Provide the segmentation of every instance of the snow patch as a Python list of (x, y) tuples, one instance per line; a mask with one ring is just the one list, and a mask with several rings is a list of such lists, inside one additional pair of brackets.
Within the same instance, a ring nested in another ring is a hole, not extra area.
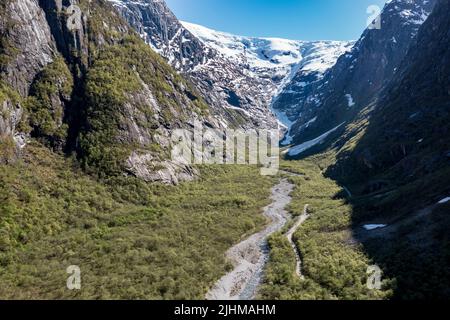
[(306, 142), (294, 147), (289, 149), (288, 154), (290, 156), (296, 156), (311, 148), (316, 145), (323, 143), (323, 142), (330, 134), (334, 132), (342, 126), (346, 122), (344, 122), (329, 131), (314, 139)]
[(298, 64), (303, 58), (300, 48), (303, 42), (299, 41), (277, 38), (259, 38), (239, 36), (223, 32), (213, 30), (206, 27), (183, 21), (181, 22), (183, 26), (203, 42), (216, 50), (228, 58), (248, 63), (252, 69), (262, 69), (267, 68), (271, 69), (276, 67), (281, 77), (289, 74), (293, 66)]
[(294, 138), (290, 135), (291, 129), (294, 123), (295, 122), (291, 121), (285, 112), (278, 110), (272, 108), (272, 112), (275, 116), (277, 119), (279, 126), (286, 129), (286, 133), (284, 137), (281, 141), (280, 143), (283, 147), (284, 146), (291, 144)]
[(213, 30), (203, 26), (183, 21), (180, 21), (185, 28), (209, 47), (214, 49), (220, 53), (226, 58), (241, 64), (244, 68), (248, 68), (250, 73), (268, 78), (277, 79), (277, 87), (272, 91), (272, 96), (278, 95), (291, 81), (298, 72), (315, 72), (322, 74), (336, 63), (339, 56), (344, 53), (350, 50), (354, 43), (342, 41), (306, 41), (292, 40), (280, 38), (250, 37), (235, 35), (229, 33)]
[(450, 197), (446, 197), (448, 198), (445, 198), (439, 201), (438, 204), (444, 204), (448, 202), (450, 202)]

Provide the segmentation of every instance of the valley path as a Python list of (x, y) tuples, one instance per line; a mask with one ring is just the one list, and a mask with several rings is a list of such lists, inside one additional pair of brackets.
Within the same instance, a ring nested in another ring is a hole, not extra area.
[(299, 217), (297, 221), (293, 226), (287, 233), (287, 237), (295, 253), (296, 257), (296, 275), (301, 278), (303, 279), (303, 277), (301, 273), (301, 260), (300, 253), (293, 239), (293, 235), (302, 224), (309, 218), (308, 209), (309, 205), (307, 203), (304, 208), (303, 214)]
[[(222, 277), (206, 295), (206, 300), (250, 300), (255, 298), (259, 287), (262, 282), (264, 274), (264, 269), (269, 257), (269, 250), (267, 240), (270, 235), (282, 229), (290, 218), (289, 214), (285, 207), (290, 203), (292, 199), (290, 195), (295, 186), (284, 177), (277, 185), (272, 188), (272, 203), (268, 206), (264, 208), (264, 215), (271, 220), (270, 224), (263, 230), (251, 236), (233, 247), (227, 252), (226, 256), (233, 264), (234, 270)], [(296, 224), (297, 228), (307, 218), (302, 216)], [(298, 254), (298, 266), (300, 265)]]

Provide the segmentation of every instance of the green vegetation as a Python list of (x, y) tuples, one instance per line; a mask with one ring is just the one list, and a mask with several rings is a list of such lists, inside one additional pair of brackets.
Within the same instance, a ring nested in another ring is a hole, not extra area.
[(374, 263), (368, 259), (361, 246), (352, 240), (351, 225), (352, 207), (341, 197), (342, 189), (333, 181), (324, 177), (315, 163), (320, 162), (316, 159), (303, 161), (290, 162), (283, 166), (286, 170), (304, 175), (290, 178), (296, 187), (292, 195), (293, 199), (289, 209), (295, 217), (302, 214), (306, 204), (309, 204), (310, 217), (293, 236), (302, 256), (302, 270), (305, 280), (299, 279), (295, 274), (295, 258), (294, 253), (287, 240), (282, 234), (275, 234), (270, 241), (271, 253), (265, 283), (261, 291), (261, 297), (269, 299), (381, 299), (388, 298), (392, 292), (388, 289), (392, 282), (385, 280), (383, 290), (369, 290), (366, 285), (367, 279), (367, 268)]
[[(370, 112), (368, 108), (362, 110), (351, 126), (347, 126), (347, 131), (337, 144), (341, 148), (328, 150), (319, 164), (327, 175), (348, 186), (352, 191), (352, 229), (357, 230), (364, 224), (376, 221), (390, 225), (394, 230), (389, 234), (382, 237), (369, 239), (362, 238), (357, 240), (363, 243), (366, 254), (382, 268), (388, 278), (395, 279), (392, 299), (448, 299), (450, 278), (449, 264), (450, 249), (448, 235), (442, 232), (441, 226), (449, 226), (450, 216), (439, 214), (447, 207), (441, 206), (433, 208), (438, 201), (449, 194), (450, 161), (447, 155), (450, 149), (449, 128), (450, 115), (447, 96), (434, 92), (415, 96), (427, 97), (425, 102), (414, 100), (413, 109), (408, 101), (409, 93), (395, 95), (393, 100), (386, 101)], [(420, 90), (427, 90), (433, 88), (431, 77), (426, 86), (422, 86)], [(423, 211), (429, 213), (415, 219)]]
[(4, 100), (9, 100), (13, 103), (12, 104), (16, 105), (20, 103), (21, 99), (20, 95), (7, 84), (4, 81), (0, 80), (0, 105), (3, 105)]
[[(332, 167), (335, 175), (340, 171), (339, 163), (335, 166), (336, 158), (341, 155), (331, 148), (326, 153), (300, 161), (283, 162), (283, 170), (304, 174), (291, 180), (297, 184), (290, 210), (295, 215), (301, 214), (305, 204), (310, 204), (311, 218), (293, 235), (302, 255), (304, 281), (295, 276), (295, 255), (283, 234), (274, 235), (270, 242), (272, 250), (266, 282), (261, 293), (261, 297), (276, 299), (407, 299), (441, 299), (449, 296), (450, 272), (448, 268), (450, 262), (449, 215), (449, 204), (434, 205), (447, 194), (449, 167), (436, 162), (437, 167), (429, 172), (420, 172), (420, 177), (403, 176), (399, 171), (404, 167), (397, 166), (380, 175), (372, 177), (373, 185), (368, 189), (367, 179), (357, 184), (358, 179), (354, 175), (349, 186), (353, 194), (350, 204), (342, 199), (347, 195), (335, 182), (323, 177), (321, 172)], [(372, 264), (380, 266), (384, 273), (384, 291), (368, 291), (365, 287), (366, 267)], [(360, 231), (361, 224), (382, 221), (396, 228), (392, 232), (381, 237), (365, 238)], [(428, 214), (421, 216), (421, 210), (426, 210)], [(344, 149), (355, 142), (351, 139)], [(429, 146), (422, 146), (425, 153)], [(346, 173), (352, 172), (347, 168)]]
[(81, 134), (80, 144), (84, 154), (83, 158), (85, 169), (95, 170), (108, 175), (117, 174), (121, 171), (125, 159), (130, 153), (129, 146), (124, 144), (120, 144), (117, 140), (120, 124), (122, 119), (121, 114), (123, 108), (126, 101), (126, 93), (133, 93), (139, 90), (142, 86), (132, 68), (122, 61), (128, 54), (124, 47), (118, 46), (108, 47), (100, 52), (89, 72), (86, 87), (86, 93), (88, 108), (87, 112), (88, 124), (85, 132)]
[(435, 207), (429, 214), (429, 218), (402, 223), (395, 234), (388, 238), (383, 239), (377, 238), (366, 241), (365, 250), (379, 262), (388, 277), (395, 278), (395, 290), (392, 298), (398, 300), (447, 300), (449, 296), (450, 271), (448, 267), (450, 262), (450, 239), (449, 235), (450, 221), (449, 217), (450, 203)]
[(293, 249), (285, 236), (281, 233), (276, 233), (269, 238), (270, 255), (269, 262), (266, 269), (266, 277), (259, 293), (261, 299), (276, 300), (303, 300), (330, 299), (334, 298), (328, 291), (309, 278), (301, 279), (296, 275), (296, 259)]
[(10, 62), (17, 53), (17, 49), (11, 45), (11, 44), (6, 36), (6, 35), (0, 33), (0, 70)]
[[(3, 102), (8, 100), (9, 107), (23, 106), (24, 115), (16, 131), (30, 133), (35, 139), (19, 160), (13, 136), (0, 137), (0, 298), (163, 299), (201, 299), (209, 288), (231, 267), (224, 259), (224, 252), (242, 238), (262, 228), (265, 222), (260, 213), (268, 201), (272, 179), (260, 176), (258, 168), (246, 166), (208, 166), (200, 168), (201, 179), (174, 187), (149, 183), (124, 175), (124, 162), (131, 152), (148, 152), (161, 160), (168, 157), (168, 151), (153, 139), (157, 128), (181, 128), (195, 114), (201, 117), (208, 114), (208, 107), (197, 91), (134, 33), (129, 25), (104, 1), (93, 1), (90, 6), (88, 36), (80, 41), (84, 50), (68, 46), (70, 66), (59, 56), (38, 75), (26, 100), (0, 79), (0, 118), (9, 119), (11, 110), (3, 108)], [(435, 205), (438, 200), (449, 192), (449, 120), (448, 95), (412, 105), (398, 98), (383, 106), (364, 108), (333, 145), (323, 154), (300, 161), (283, 162), (283, 169), (300, 174), (289, 178), (296, 186), (289, 209), (294, 217), (299, 216), (308, 203), (310, 217), (293, 236), (302, 257), (303, 280), (295, 275), (295, 254), (283, 233), (274, 234), (269, 240), (271, 250), (266, 279), (260, 293), (263, 299), (415, 299), (448, 297), (450, 278), (449, 204)], [(11, 30), (16, 27), (7, 12), (9, 0), (0, 2), (2, 25), (0, 32), (0, 73), (19, 52), (10, 37)], [(357, 232), (362, 223), (382, 219), (396, 226), (396, 231), (381, 238), (365, 238)], [(382, 291), (367, 289), (367, 266), (378, 264), (385, 271)], [(82, 291), (66, 290), (66, 268), (71, 265), (79, 265), (82, 272)], [(70, 133), (69, 150), (78, 152), (78, 161), (52, 152), (45, 147), (62, 150)], [(345, 193), (336, 182), (325, 177), (322, 172), (350, 187), (354, 194), (350, 204), (345, 198)], [(135, 125), (146, 134), (147, 145), (142, 145), (128, 128)], [(246, 121), (237, 110), (227, 110), (236, 125)], [(408, 219), (420, 209), (429, 209), (429, 213), (421, 220)], [(85, 13), (89, 1), (81, 0), (80, 6)], [(162, 164), (149, 164), (155, 171), (163, 168)], [(312, 154), (323, 149), (322, 145), (305, 153)], [(78, 81), (75, 90), (73, 73)]]
[(29, 115), (29, 121), (32, 128), (33, 128), (32, 135), (36, 137), (41, 137), (53, 147), (64, 145), (67, 135), (68, 125), (63, 123), (64, 111), (65, 103), (70, 100), (73, 88), (73, 79), (71, 73), (62, 57), (57, 57), (53, 62), (46, 66), (42, 72), (38, 76), (31, 89), (31, 94), (26, 101), (25, 105)]
[(4, 163), (7, 163), (11, 161), (11, 160), (15, 158), (15, 143), (12, 137), (10, 136), (0, 136), (0, 165)]
[[(272, 180), (259, 174), (258, 168), (247, 166), (202, 166), (200, 180), (175, 186), (149, 184), (131, 177), (116, 177), (103, 183), (83, 173), (74, 160), (63, 158), (36, 143), (27, 146), (22, 162), (0, 166), (0, 298), (51, 299), (55, 298), (108, 299), (201, 299), (210, 287), (226, 272), (225, 251), (243, 237), (263, 227), (265, 220), (261, 214), (261, 208), (268, 204)], [(71, 265), (81, 266), (82, 291), (66, 290), (66, 268)]]
[(2, 28), (0, 31), (0, 73), (4, 68), (18, 53), (18, 51), (11, 42), (9, 37), (8, 30), (14, 28), (15, 22), (10, 18), (10, 13), (7, 9), (11, 1), (12, 0), (5, 0), (0, 3), (0, 16), (2, 23)]
[(136, 34), (126, 21), (122, 18), (108, 1), (98, 1), (80, 0), (79, 6), (83, 12), (88, 12), (89, 9), (88, 30), (87, 28), (91, 49), (90, 47), (90, 52), (95, 52), (99, 46), (102, 46), (104, 42), (111, 45), (123, 39), (124, 35), (136, 35)]

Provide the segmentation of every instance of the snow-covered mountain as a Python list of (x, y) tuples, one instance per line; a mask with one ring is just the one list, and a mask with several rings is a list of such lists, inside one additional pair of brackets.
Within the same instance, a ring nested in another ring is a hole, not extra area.
[(351, 42), (333, 41), (302, 41), (279, 38), (268, 38), (248, 37), (217, 31), (192, 23), (181, 21), (184, 27), (209, 47), (215, 49), (229, 59), (240, 65), (253, 77), (263, 79), (270, 79), (272, 83), (267, 91), (272, 97), (276, 96), (280, 89), (290, 82), (296, 73), (301, 70), (304, 72), (322, 74), (328, 69), (334, 65), (338, 57), (350, 49), (353, 43)]
[[(334, 64), (336, 60), (349, 46), (348, 42), (325, 41), (309, 42), (270, 38), (254, 38), (238, 36), (212, 30), (195, 24), (179, 21), (162, 0), (109, 0), (149, 45), (168, 60), (177, 70), (190, 78), (200, 91), (210, 105), (215, 116), (223, 125), (247, 128), (275, 128), (280, 124), (270, 109), (273, 99), (301, 68), (307, 73), (322, 73)], [(282, 113), (279, 117), (285, 122)]]

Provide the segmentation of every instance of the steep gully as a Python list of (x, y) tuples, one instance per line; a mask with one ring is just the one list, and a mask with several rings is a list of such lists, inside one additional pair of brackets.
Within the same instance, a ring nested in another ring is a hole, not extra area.
[[(290, 219), (289, 213), (287, 212), (286, 207), (292, 200), (290, 195), (295, 186), (286, 178), (282, 178), (278, 184), (272, 188), (272, 203), (268, 206), (264, 208), (264, 215), (271, 221), (265, 229), (253, 235), (231, 248), (226, 255), (228, 260), (233, 263), (234, 269), (220, 279), (210, 291), (206, 295), (206, 299), (211, 300), (250, 300), (255, 298), (264, 276), (264, 270), (269, 257), (268, 237), (276, 232), (281, 231), (286, 224)], [(306, 205), (303, 213), (298, 219), (286, 235), (295, 252), (296, 258), (296, 274), (301, 278), (301, 264), (300, 255), (296, 246), (292, 238), (295, 232), (308, 217), (308, 205)], [(282, 171), (285, 175), (296, 176), (293, 173)]]

